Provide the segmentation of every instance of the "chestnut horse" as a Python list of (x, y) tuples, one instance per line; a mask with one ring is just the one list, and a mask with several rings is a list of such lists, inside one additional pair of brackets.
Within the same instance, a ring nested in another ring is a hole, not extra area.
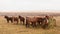
[(28, 26), (31, 25), (34, 27), (36, 26), (37, 19), (34, 17), (26, 17), (26, 27), (30, 27)]
[(46, 16), (42, 18), (43, 17), (38, 17), (34, 16), (36, 17), (26, 17), (26, 27), (30, 25), (30, 23), (34, 26), (32, 27), (36, 26), (36, 23), (41, 24), (41, 26), (45, 28), (48, 24), (48, 20)]

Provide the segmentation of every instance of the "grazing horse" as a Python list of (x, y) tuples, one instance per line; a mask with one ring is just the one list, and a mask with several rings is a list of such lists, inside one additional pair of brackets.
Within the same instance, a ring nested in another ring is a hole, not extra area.
[(13, 18), (12, 17), (4, 16), (4, 17), (7, 21), (8, 24), (9, 22), (10, 20), (12, 24), (13, 21)]
[(15, 22), (16, 21), (18, 25), (19, 19), (18, 17), (11, 17), (13, 18), (13, 22)]
[(42, 25), (43, 23), (42, 27), (45, 29), (47, 26), (48, 28), (48, 21), (50, 17), (49, 16), (45, 16), (45, 18), (43, 18), (43, 20)]
[(43, 18), (41, 24), (42, 22), (42, 27), (45, 28), (48, 26), (48, 19), (47, 18)]
[(23, 26), (24, 24), (25, 18), (21, 16), (19, 16), (20, 22), (23, 22)]
[(12, 24), (15, 20), (16, 21), (18, 25), (18, 17), (15, 17), (11, 16), (13, 17), (5, 16), (4, 17), (7, 21), (8, 24), (10, 20)]
[(44, 17), (38, 16), (34, 17), (37, 18), (37, 21), (39, 25), (41, 25), (43, 21)]
[(29, 27), (29, 25), (32, 25), (33, 27), (36, 26), (37, 19), (34, 17), (26, 17), (26, 27)]
[(48, 17), (46, 16), (44, 17), (36, 17), (37, 19), (38, 24), (40, 25), (44, 28), (46, 28), (48, 25)]

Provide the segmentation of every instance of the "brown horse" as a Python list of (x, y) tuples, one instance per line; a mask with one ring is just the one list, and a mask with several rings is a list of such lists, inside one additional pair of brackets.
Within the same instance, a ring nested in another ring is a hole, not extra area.
[(15, 22), (16, 21), (18, 25), (19, 19), (20, 18), (13, 16), (15, 17), (11, 17), (13, 18), (13, 22)]
[(24, 22), (23, 23), (24, 26), (25, 18), (24, 17), (20, 16), (19, 15), (20, 22)]
[(30, 25), (30, 22), (34, 28), (35, 25), (36, 27), (36, 23), (40, 24), (44, 29), (48, 24), (48, 20), (46, 16), (44, 17), (38, 17), (34, 16), (36, 17), (26, 17), (26, 27)]
[(11, 16), (13, 17), (5, 16), (4, 17), (7, 21), (8, 24), (10, 20), (12, 24), (15, 20), (16, 21), (18, 25), (18, 19), (19, 18), (15, 17)]
[(12, 17), (4, 16), (4, 17), (7, 21), (8, 24), (9, 22), (10, 20), (12, 24), (13, 21), (13, 18)]
[(48, 25), (48, 16), (44, 16), (46, 17), (41, 18), (43, 17), (37, 17), (37, 21), (39, 25), (40, 24), (43, 28), (46, 28)]
[(37, 19), (34, 17), (26, 17), (26, 27), (29, 27), (29, 25), (32, 25), (33, 27), (36, 26)]

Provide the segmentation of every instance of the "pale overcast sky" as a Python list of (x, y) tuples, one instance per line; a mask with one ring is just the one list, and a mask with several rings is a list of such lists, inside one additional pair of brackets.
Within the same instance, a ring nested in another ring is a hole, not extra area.
[(60, 0), (0, 0), (0, 11), (18, 11), (23, 10), (21, 11), (26, 10), (60, 10)]

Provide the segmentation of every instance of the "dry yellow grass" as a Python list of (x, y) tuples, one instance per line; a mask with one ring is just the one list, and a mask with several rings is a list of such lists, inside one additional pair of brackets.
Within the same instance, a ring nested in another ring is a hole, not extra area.
[(40, 28), (26, 28), (25, 25), (19, 25), (21, 24), (16, 25), (16, 23), (14, 26), (14, 23), (7, 23), (5, 19), (4, 18), (0, 16), (0, 34), (60, 34), (60, 16), (56, 17), (55, 17), (57, 21), (56, 25), (57, 23), (57, 27), (56, 27), (52, 29), (47, 29), (47, 30)]

